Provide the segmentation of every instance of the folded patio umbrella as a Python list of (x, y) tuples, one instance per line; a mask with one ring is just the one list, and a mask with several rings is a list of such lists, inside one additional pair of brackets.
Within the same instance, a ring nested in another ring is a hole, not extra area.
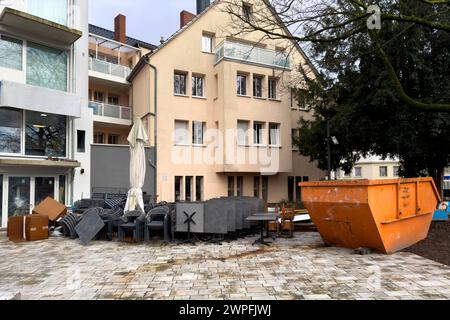
[(127, 139), (130, 144), (130, 187), (124, 212), (135, 210), (140, 210), (145, 213), (142, 189), (144, 185), (146, 171), (145, 144), (149, 141), (148, 136), (140, 118), (136, 117), (134, 121), (134, 124)]

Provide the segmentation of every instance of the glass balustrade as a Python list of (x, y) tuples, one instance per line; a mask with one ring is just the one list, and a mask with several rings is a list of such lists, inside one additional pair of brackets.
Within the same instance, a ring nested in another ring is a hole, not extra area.
[(290, 69), (290, 62), (288, 56), (284, 52), (262, 48), (257, 47), (250, 45), (236, 42), (228, 41), (223, 41), (216, 49), (216, 64), (220, 61), (225, 58), (249, 62), (275, 67), (285, 68)]
[(106, 104), (105, 103), (95, 102), (91, 101), (90, 103), (89, 101), (89, 106), (93, 111), (94, 115), (107, 117), (125, 120), (131, 120), (131, 116), (132, 112), (130, 107), (126, 107)]
[(100, 60), (94, 58), (90, 58), (89, 69), (93, 71), (122, 78), (126, 79), (130, 74), (132, 70), (128, 67), (116, 64), (111, 63), (106, 61)]

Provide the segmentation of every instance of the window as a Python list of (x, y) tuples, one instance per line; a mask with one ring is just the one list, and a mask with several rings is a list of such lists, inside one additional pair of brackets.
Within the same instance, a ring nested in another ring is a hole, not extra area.
[(104, 144), (104, 134), (102, 133), (95, 133), (94, 136), (94, 144)]
[(108, 144), (111, 145), (118, 145), (119, 143), (119, 137), (120, 136), (111, 134), (109, 135), (108, 136)]
[(301, 186), (299, 184), (303, 182), (302, 177), (297, 176), (296, 178), (295, 176), (295, 193), (296, 201), (299, 202), (301, 201)]
[(293, 150), (297, 150), (298, 148), (299, 130), (300, 129), (292, 129), (291, 132), (291, 140), (292, 148)]
[(193, 132), (192, 130), (193, 136), (193, 142), (191, 142), (195, 145), (203, 145), (204, 143), (204, 123), (202, 122), (196, 122), (194, 121), (192, 126), (193, 128)]
[(238, 176), (237, 179), (237, 196), (239, 197), (243, 197), (244, 195), (244, 177), (240, 176)]
[(68, 87), (67, 85), (68, 81), (68, 57), (66, 52), (30, 42), (27, 42), (27, 84), (42, 87), (64, 91), (67, 91)]
[(48, 197), (55, 198), (55, 178), (53, 177), (37, 177), (34, 179), (35, 185), (35, 190), (34, 203), (36, 206), (38, 205), (44, 200)]
[(191, 202), (192, 200), (193, 202), (193, 197), (192, 199), (193, 194), (192, 190), (193, 186), (193, 177), (186, 177), (185, 180), (185, 201)]
[(174, 93), (177, 95), (186, 95), (187, 91), (186, 90), (187, 82), (186, 84), (187, 74), (185, 73), (175, 73), (174, 78)]
[(294, 202), (294, 198), (295, 182), (295, 177), (288, 177), (288, 198), (289, 202)]
[(400, 177), (400, 166), (394, 166), (393, 169), (393, 173), (394, 177)]
[(23, 42), (19, 40), (5, 36), (0, 36), (0, 67), (18, 70), (22, 70)]
[(21, 137), (22, 111), (15, 109), (5, 108), (1, 107), (0, 110), (0, 153), (7, 153), (16, 154), (21, 153)]
[(175, 202), (179, 202), (182, 201), (183, 187), (183, 177), (179, 176), (176, 176), (175, 179)]
[(263, 145), (263, 136), (264, 124), (255, 122), (254, 125), (254, 145)]
[[(3, 176), (4, 175), (0, 174), (0, 217), (2, 217), (3, 209)], [(1, 222), (0, 224), (1, 226)]]
[(253, 96), (256, 97), (262, 97), (262, 93), (263, 87), (262, 89), (263, 78), (259, 76), (254, 76), (253, 81)]
[(255, 176), (254, 179), (254, 197), (259, 198), (260, 196), (260, 178), (259, 176)]
[(84, 153), (85, 151), (85, 142), (86, 132), (81, 130), (77, 130), (77, 152)]
[(237, 78), (237, 94), (239, 95), (246, 96), (247, 94), (246, 85), (247, 81), (247, 77), (244, 75), (238, 75)]
[(31, 177), (9, 177), (8, 180), (8, 208), (7, 206), (8, 217), (15, 216), (21, 216), (30, 214), (31, 186)]
[(104, 101), (104, 93), (102, 92), (94, 91), (94, 94), (93, 98), (95, 102), (98, 102), (103, 103)]
[(308, 103), (308, 91), (306, 90), (296, 89), (292, 89), (291, 94), (291, 106), (293, 109), (297, 109), (306, 111), (309, 110)]
[(380, 166), (379, 170), (380, 176), (381, 177), (387, 177), (388, 175), (388, 170), (387, 166)]
[(185, 145), (183, 146), (189, 145), (188, 132), (188, 122), (186, 121), (175, 121), (175, 145)]
[(203, 185), (204, 177), (196, 177), (196, 201), (203, 201)]
[(228, 178), (228, 197), (233, 197), (235, 195), (234, 188), (234, 177), (230, 176)]
[(208, 53), (212, 53), (213, 41), (213, 37), (209, 35), (205, 35), (205, 33), (202, 37), (202, 51)]
[(245, 21), (250, 21), (252, 17), (252, 6), (248, 4), (244, 3), (243, 6), (243, 16)]
[(65, 175), (61, 175), (60, 177), (59, 175), (59, 201), (61, 204), (65, 204), (66, 202), (66, 177)]
[(25, 154), (32, 156), (39, 156), (66, 157), (67, 118), (65, 116), (57, 115), (26, 111), (25, 124)]
[(204, 97), (204, 76), (193, 76), (192, 79), (192, 96), (197, 97)]
[(108, 96), (108, 104), (112, 105), (119, 106), (119, 98), (120, 100), (119, 96), (109, 95)]
[(280, 125), (278, 124), (270, 124), (269, 127), (269, 145), (272, 146), (280, 146)]
[(269, 99), (277, 99), (277, 84), (278, 80), (274, 78), (270, 78), (268, 83), (269, 89)]
[(268, 202), (269, 184), (269, 177), (267, 176), (263, 176), (262, 180), (262, 196), (263, 200), (267, 203)]
[(362, 177), (362, 167), (355, 167), (355, 177), (360, 178)]
[(28, 13), (63, 25), (67, 25), (68, 9), (68, 0), (47, 0), (44, 2), (41, 0), (28, 0)]
[(248, 129), (249, 131), (249, 122), (247, 121), (238, 121), (237, 126), (237, 142), (238, 146), (248, 146), (249, 144)]

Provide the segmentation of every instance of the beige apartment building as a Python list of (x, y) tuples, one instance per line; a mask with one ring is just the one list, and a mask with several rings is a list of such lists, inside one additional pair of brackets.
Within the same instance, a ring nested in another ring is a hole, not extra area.
[[(299, 47), (288, 41), (261, 40), (263, 35), (256, 33), (249, 34), (242, 38), (229, 36), (233, 33), (229, 14), (223, 12), (225, 2), (218, 0), (210, 5), (208, 1), (197, 1), (197, 15), (184, 11), (180, 15), (180, 30), (140, 60), (128, 79), (131, 83), (131, 100), (134, 115), (142, 118), (149, 131), (152, 146), (156, 147), (156, 183), (159, 200), (170, 201), (198, 201), (223, 196), (257, 196), (271, 203), (282, 200), (301, 201), (301, 193), (298, 182), (323, 179), (326, 174), (307, 158), (299, 156), (297, 151), (293, 150), (292, 135), (296, 133), (297, 123), (300, 117), (311, 118), (312, 114), (307, 106), (299, 105), (292, 95), (292, 88), (302, 86), (298, 82), (299, 63), (313, 74), (315, 70)], [(242, 2), (242, 14), (251, 15), (253, 10), (265, 10), (266, 15), (274, 15), (273, 11), (263, 0)]]

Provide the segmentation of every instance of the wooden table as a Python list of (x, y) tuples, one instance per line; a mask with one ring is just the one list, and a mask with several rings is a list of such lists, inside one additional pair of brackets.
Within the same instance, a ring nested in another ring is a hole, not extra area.
[(269, 246), (272, 242), (268, 242), (264, 240), (264, 234), (265, 224), (269, 222), (273, 222), (278, 220), (279, 219), (278, 215), (269, 214), (265, 213), (259, 213), (254, 215), (250, 216), (245, 220), (250, 221), (255, 221), (260, 222), (260, 238), (255, 241), (253, 245), (258, 244)]

